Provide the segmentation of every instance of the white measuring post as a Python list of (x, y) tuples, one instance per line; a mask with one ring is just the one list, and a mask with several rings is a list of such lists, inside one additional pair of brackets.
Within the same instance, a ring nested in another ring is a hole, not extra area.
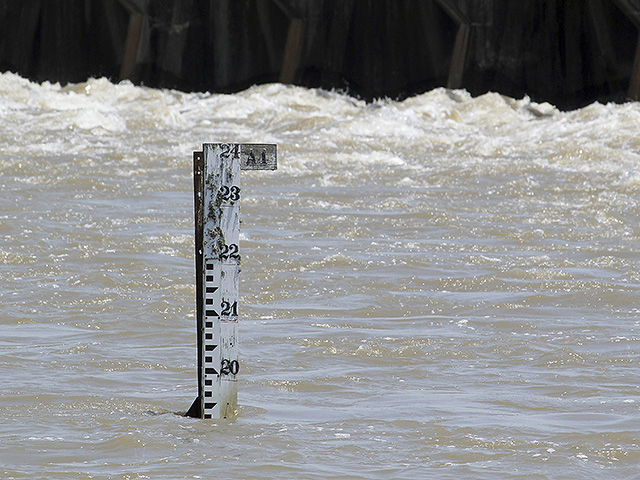
[(234, 417), (237, 409), (237, 379), (240, 369), (237, 340), (240, 257), (239, 240), (240, 170), (275, 170), (277, 166), (277, 146), (273, 144), (248, 144), (208, 143), (203, 145), (202, 151), (194, 152), (194, 176), (196, 275), (196, 303), (198, 358), (198, 396), (186, 415), (192, 417), (210, 419), (221, 419)]

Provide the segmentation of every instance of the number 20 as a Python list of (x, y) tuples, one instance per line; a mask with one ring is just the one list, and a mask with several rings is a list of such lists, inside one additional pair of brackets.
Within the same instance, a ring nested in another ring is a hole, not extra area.
[(230, 374), (235, 375), (239, 372), (239, 363), (237, 360), (233, 360), (223, 359), (221, 363), (221, 374), (226, 375)]

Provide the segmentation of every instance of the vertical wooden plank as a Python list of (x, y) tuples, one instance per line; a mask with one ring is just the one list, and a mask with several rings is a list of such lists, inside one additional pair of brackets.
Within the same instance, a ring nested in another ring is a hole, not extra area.
[(607, 18), (604, 11), (602, 0), (587, 0), (587, 9), (589, 22), (595, 34), (597, 49), (591, 54), (594, 60), (594, 64), (592, 76), (592, 82), (599, 83), (605, 81), (610, 92), (614, 92), (618, 68), (615, 49), (613, 45), (606, 20)]
[(210, 38), (209, 43), (211, 47), (211, 60), (212, 86), (216, 88), (227, 88), (232, 82), (231, 59), (231, 52), (238, 51), (232, 48), (232, 35), (230, 21), (232, 10), (230, 0), (209, 0), (210, 14), (208, 25), (208, 29)]
[(41, 17), (41, 0), (34, 0), (30, 2), (6, 2), (6, 9), (0, 27), (2, 34), (2, 41), (0, 41), (0, 61), (14, 71), (23, 75), (31, 75), (38, 72), (36, 53), (38, 30)]
[(304, 30), (304, 20), (297, 18), (295, 18), (290, 21), (282, 66), (280, 74), (280, 82), (286, 84), (294, 83), (298, 69), (302, 47), (302, 42)]
[(326, 41), (327, 46), (324, 53), (323, 65), (322, 82), (326, 87), (337, 83), (342, 73), (344, 73), (344, 59), (350, 32), (350, 25), (354, 12), (355, 4), (355, 0), (345, 0), (337, 3), (334, 10)]
[(459, 26), (453, 50), (447, 84), (447, 88), (452, 89), (456, 89), (461, 88), (463, 84), (462, 82), (468, 47), (470, 32), (470, 27), (464, 23)]
[(449, 42), (444, 41), (448, 28), (446, 22), (439, 22), (438, 18), (442, 12), (449, 18), (445, 11), (435, 2), (416, 2), (416, 6), (418, 13), (417, 23), (422, 25), (422, 34), (426, 40), (422, 44), (428, 65), (428, 72), (436, 77), (443, 76), (448, 70), (445, 64), (450, 52), (450, 47)]
[(581, 48), (581, 41), (580, 37), (581, 33), (583, 9), (582, 1), (569, 0), (563, 3), (564, 14), (563, 19), (564, 33), (563, 37), (564, 41), (564, 51), (565, 67), (564, 78), (565, 82), (564, 89), (569, 96), (574, 96), (583, 90), (584, 86), (583, 69), (583, 58)]
[(634, 62), (628, 90), (628, 97), (632, 100), (640, 100), (640, 37), (639, 35), (636, 45), (636, 50)]
[[(640, 34), (636, 43), (635, 55), (627, 94), (631, 100), (640, 100)], [(613, 0), (618, 7), (631, 22), (640, 30), (640, 1), (624, 0)]]
[(123, 57), (120, 73), (120, 79), (131, 79), (137, 60), (137, 55), (141, 37), (144, 16), (140, 13), (132, 13), (129, 20), (127, 34), (125, 42)]
[(468, 48), (471, 29), (469, 21), (452, 0), (435, 0), (442, 8), (459, 26), (456, 36), (454, 46), (452, 52), (447, 84), (447, 88), (452, 89), (462, 88), (462, 81)]

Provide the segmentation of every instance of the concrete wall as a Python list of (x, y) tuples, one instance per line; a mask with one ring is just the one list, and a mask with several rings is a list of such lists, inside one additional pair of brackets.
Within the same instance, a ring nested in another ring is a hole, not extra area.
[(151, 86), (203, 91), (233, 92), (256, 83), (280, 81), (314, 87), (339, 88), (367, 99), (386, 96), (400, 98), (440, 86), (464, 88), (476, 95), (490, 90), (517, 97), (527, 94), (539, 101), (549, 101), (567, 109), (597, 100), (624, 100), (635, 95), (634, 84), (640, 91), (640, 73), (634, 74), (640, 10), (640, 0), (213, 0), (0, 0), (0, 71), (13, 71), (38, 81), (79, 82), (91, 76), (107, 76), (115, 81), (124, 78)]

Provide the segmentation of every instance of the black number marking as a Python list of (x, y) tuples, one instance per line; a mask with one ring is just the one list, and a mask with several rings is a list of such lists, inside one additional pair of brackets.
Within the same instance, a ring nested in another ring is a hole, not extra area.
[(222, 261), (231, 259), (238, 260), (240, 259), (238, 244), (232, 244), (230, 245), (224, 245), (220, 254), (220, 260)]
[(222, 301), (221, 304), (221, 316), (238, 316), (237, 309), (237, 300), (232, 303), (231, 303), (227, 301)]
[(223, 359), (221, 363), (221, 369), (220, 373), (223, 375), (230, 375), (228, 374), (236, 375), (239, 371), (239, 363), (237, 360), (233, 360)]
[(220, 199), (224, 202), (234, 202), (240, 200), (240, 191), (241, 189), (237, 186), (232, 186), (230, 187), (226, 186), (222, 186), (219, 191)]
[(227, 158), (231, 155), (232, 155), (234, 159), (239, 157), (239, 144), (221, 144), (220, 148), (221, 148), (220, 158)]

